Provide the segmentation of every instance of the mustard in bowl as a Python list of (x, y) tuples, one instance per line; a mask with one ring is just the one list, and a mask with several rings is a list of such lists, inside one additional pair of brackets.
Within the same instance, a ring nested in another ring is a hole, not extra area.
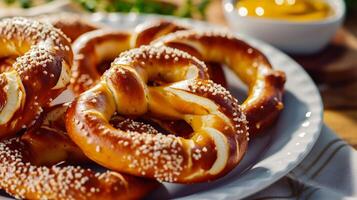
[(289, 53), (302, 54), (311, 54), (317, 52), (325, 47), (329, 42), (343, 22), (344, 17), (346, 10), (344, 0), (223, 0), (223, 7), (226, 18), (231, 28), (236, 32), (260, 39), (273, 45)]
[(333, 10), (330, 5), (323, 0), (258, 0), (239, 0), (236, 4), (236, 8), (239, 15), (244, 16), (249, 16), (266, 18), (300, 22), (307, 21), (312, 21), (321, 20), (325, 19), (333, 14)]

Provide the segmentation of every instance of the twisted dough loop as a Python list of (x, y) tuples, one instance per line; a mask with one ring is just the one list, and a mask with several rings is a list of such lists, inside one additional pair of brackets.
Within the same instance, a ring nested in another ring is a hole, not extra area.
[[(148, 44), (158, 38), (173, 32), (189, 29), (188, 27), (168, 21), (157, 21), (159, 22), (141, 24), (136, 28), (134, 32), (127, 32), (115, 30), (99, 30), (90, 32), (81, 36), (73, 45), (75, 56), (75, 61), (72, 70), (71, 89), (75, 94), (79, 94), (85, 91), (95, 84), (100, 78), (102, 74), (107, 68), (106, 64), (112, 62), (120, 53), (133, 48)], [(219, 81), (219, 83), (225, 83), (224, 75), (222, 69), (213, 65), (211, 68), (209, 65), (209, 71), (211, 78), (215, 81)]]
[[(67, 109), (65, 105), (56, 106), (44, 111), (34, 127), (30, 129), (20, 138), (16, 138), (0, 142), (0, 187), (17, 198), (28, 199), (133, 199), (137, 199), (144, 196), (158, 185), (157, 182), (118, 173), (110, 171), (98, 173), (92, 170), (77, 166), (61, 166), (66, 163), (76, 164), (89, 162), (88, 158), (84, 156), (82, 152), (69, 138), (65, 133), (64, 124), (64, 114)], [(119, 122), (115, 125), (125, 129), (124, 124)]]
[[(118, 171), (140, 176), (157, 179), (163, 181), (184, 183), (205, 181), (215, 179), (224, 175), (237, 165), (246, 151), (247, 145), (247, 129), (245, 119), (236, 100), (222, 87), (208, 80), (207, 70), (204, 64), (188, 54), (169, 48), (152, 48), (144, 46), (124, 53), (112, 63), (111, 68), (104, 74), (99, 83), (76, 99), (67, 112), (66, 125), (69, 135), (88, 157), (106, 167)], [(163, 135), (154, 130), (143, 133), (116, 129), (107, 122), (116, 111), (119, 115), (136, 116), (146, 115), (160, 119), (184, 120), (191, 125), (193, 132), (185, 138), (172, 135)], [(147, 84), (153, 82), (152, 86)]]
[(220, 32), (207, 32), (185, 31), (180, 31), (160, 38), (157, 42), (153, 42), (155, 46), (167, 46), (180, 49), (188, 52), (194, 55), (198, 54), (202, 57), (198, 57), (207, 63), (207, 61), (221, 63), (226, 65), (235, 72), (248, 87), (248, 96), (242, 105), (243, 110), (247, 116), (249, 124), (249, 130), (250, 134), (257, 135), (260, 131), (269, 126), (274, 122), (280, 112), (283, 108), (282, 98), (284, 89), (285, 77), (285, 73), (273, 69), (267, 58), (261, 52), (234, 36)]
[(22, 18), (5, 19), (0, 21), (0, 59), (12, 58), (17, 57), (16, 61), (9, 67), (2, 68), (7, 71), (0, 72), (0, 138), (10, 136), (20, 130), (32, 124), (41, 111), (43, 106), (45, 106), (62, 91), (66, 88), (70, 78), (70, 66), (72, 65), (73, 57), (70, 43), (64, 34), (50, 25)]
[(79, 38), (74, 44), (74, 52), (76, 56), (74, 65), (72, 71), (73, 76), (71, 82), (71, 88), (76, 94), (80, 94), (95, 84), (96, 81), (99, 80), (102, 74), (97, 68), (102, 62), (108, 61), (112, 61), (122, 52), (143, 45), (148, 44), (155, 39), (163, 35), (176, 31), (186, 29), (185, 27), (166, 21), (161, 21), (156, 23), (144, 24), (136, 28), (134, 32), (117, 31), (113, 30), (103, 30), (93, 31)]

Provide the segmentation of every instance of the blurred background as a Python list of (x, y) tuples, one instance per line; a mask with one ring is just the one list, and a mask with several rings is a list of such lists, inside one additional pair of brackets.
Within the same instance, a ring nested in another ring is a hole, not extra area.
[[(72, 2), (84, 11), (91, 12), (126, 12), (149, 13), (154, 13), (166, 15), (173, 15), (181, 17), (185, 17), (204, 18), (212, 5), (221, 2), (218, 0), (69, 0)], [(57, 0), (0, 0), (0, 7), (20, 7), (26, 9), (37, 6), (42, 4), (51, 3)], [(348, 9), (350, 14), (357, 10), (357, 0), (345, 0)]]
[[(315, 81), (319, 88), (324, 102), (325, 110), (324, 114), (325, 122), (343, 138), (357, 149), (357, 0), (344, 0), (346, 5), (347, 11), (343, 27), (339, 29), (327, 47), (320, 51), (311, 55), (290, 55), (305, 68)], [(52, 11), (56, 12), (63, 7), (72, 11), (89, 13), (96, 12), (152, 13), (166, 15), (171, 15), (179, 17), (185, 17), (209, 21), (209, 22), (228, 26), (228, 22), (224, 15), (221, 0), (160, 0), (0, 0), (0, 16), (15, 15), (22, 14), (28, 10), (44, 5), (55, 5)], [(293, 2), (300, 0), (289, 0)]]

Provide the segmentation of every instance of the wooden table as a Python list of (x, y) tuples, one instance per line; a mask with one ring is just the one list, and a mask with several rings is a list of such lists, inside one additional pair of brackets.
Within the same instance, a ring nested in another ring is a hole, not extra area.
[[(317, 54), (309, 56), (302, 56), (290, 55), (307, 70), (319, 87), (323, 100), (325, 109), (324, 112), (324, 122), (342, 138), (357, 149), (357, 20), (357, 11), (351, 13), (347, 16), (344, 28), (341, 29), (328, 47), (321, 52)], [(222, 9), (220, 0), (214, 0), (208, 10), (207, 20), (215, 24), (227, 25)]]

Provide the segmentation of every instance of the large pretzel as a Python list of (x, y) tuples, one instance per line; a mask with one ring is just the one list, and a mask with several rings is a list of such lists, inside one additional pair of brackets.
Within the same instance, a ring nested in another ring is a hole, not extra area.
[[(154, 40), (167, 34), (181, 30), (187, 29), (187, 27), (167, 21), (159, 21), (159, 22), (140, 24), (133, 32), (129, 32), (114, 30), (109, 30), (103, 29), (90, 32), (81, 36), (73, 45), (75, 56), (75, 61), (72, 70), (71, 88), (76, 94), (80, 94), (95, 84), (100, 78), (102, 74), (107, 68), (112, 61), (122, 52), (139, 46), (148, 44)], [(225, 80), (223, 72), (221, 68), (215, 64), (210, 64), (209, 73), (214, 81), (225, 84)]]
[[(247, 147), (247, 130), (245, 118), (236, 100), (222, 87), (208, 79), (207, 70), (204, 64), (200, 61), (186, 53), (170, 48), (156, 48), (144, 46), (121, 54), (112, 64), (110, 68), (96, 85), (76, 98), (67, 112), (66, 125), (69, 135), (88, 157), (107, 168), (134, 175), (157, 179), (163, 181), (184, 183), (205, 181), (219, 178), (235, 167), (244, 155)], [(152, 131), (141, 133), (114, 128), (109, 124), (109, 120), (114, 113), (126, 116), (140, 116), (144, 115), (161, 119), (184, 120), (192, 127), (193, 132), (185, 136), (165, 135)]]
[(0, 20), (0, 59), (7, 59), (12, 60), (9, 68), (9, 63), (5, 65), (0, 72), (0, 138), (10, 136), (21, 129), (26, 127), (33, 123), (36, 118), (42, 111), (42, 107), (48, 105), (50, 101), (66, 88), (70, 78), (70, 69), (73, 57), (70, 43), (64, 34), (50, 25), (22, 18), (12, 18)]
[[(157, 182), (109, 171), (100, 173), (92, 170), (77, 166), (78, 164), (89, 162), (82, 152), (69, 138), (65, 133), (64, 124), (64, 114), (67, 109), (66, 105), (59, 105), (45, 110), (35, 125), (28, 130), (21, 138), (16, 138), (7, 140), (0, 143), (0, 187), (10, 194), (17, 198), (26, 199), (107, 199), (137, 199), (143, 197), (158, 185)], [(126, 123), (122, 122), (115, 125), (128, 131)], [(139, 131), (148, 126), (144, 126)]]
[(226, 65), (235, 72), (248, 87), (249, 90), (247, 99), (243, 102), (242, 107), (247, 117), (249, 125), (249, 132), (254, 135), (259, 134), (260, 130), (271, 125), (275, 120), (283, 107), (282, 99), (284, 88), (285, 78), (285, 74), (280, 71), (274, 70), (266, 57), (261, 52), (234, 36), (226, 33), (214, 32), (180, 31), (163, 37), (156, 41), (154, 45), (159, 46), (163, 45), (168, 46), (186, 51), (193, 55), (198, 54), (203, 61), (222, 63)]

